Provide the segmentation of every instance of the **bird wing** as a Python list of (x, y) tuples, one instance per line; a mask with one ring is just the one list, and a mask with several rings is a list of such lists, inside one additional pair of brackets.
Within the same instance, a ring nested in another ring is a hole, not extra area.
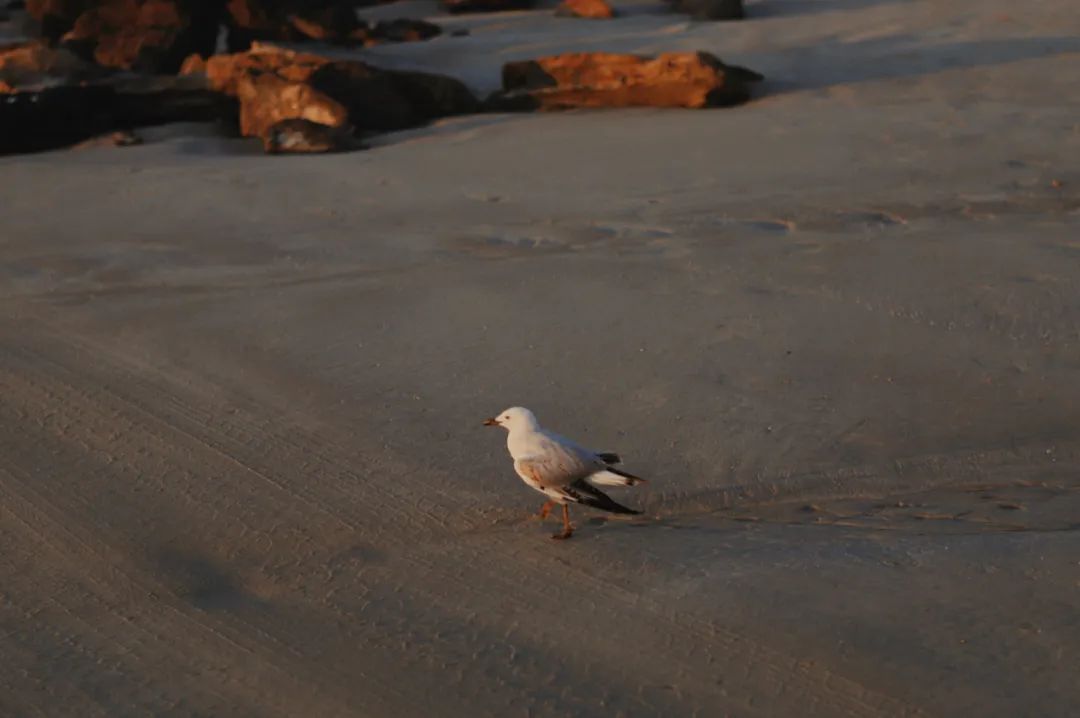
[(575, 445), (563, 443), (549, 436), (544, 435), (538, 437), (527, 456), (520, 457), (515, 460), (515, 467), (519, 473), (543, 487), (560, 487), (567, 486), (595, 472), (599, 468), (596, 460), (581, 452)]
[(574, 453), (583, 463), (601, 468), (605, 465), (619, 464), (621, 460), (620, 456), (613, 452), (598, 452), (584, 447), (570, 439), (543, 429), (539, 432), (546, 439), (559, 445), (562, 449)]

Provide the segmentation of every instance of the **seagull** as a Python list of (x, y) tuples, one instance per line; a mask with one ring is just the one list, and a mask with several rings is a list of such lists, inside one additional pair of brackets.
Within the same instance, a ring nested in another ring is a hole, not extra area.
[(577, 503), (618, 514), (636, 515), (642, 513), (621, 505), (599, 490), (598, 486), (632, 486), (646, 480), (613, 467), (622, 461), (616, 453), (596, 452), (582, 447), (570, 440), (543, 429), (532, 412), (523, 407), (512, 407), (482, 423), (488, 426), (501, 426), (508, 431), (507, 446), (514, 463), (514, 470), (525, 483), (548, 497), (539, 513), (540, 520), (545, 519), (556, 504), (562, 505), (563, 530), (551, 537), (559, 540), (571, 538), (573, 531), (569, 518), (569, 503)]

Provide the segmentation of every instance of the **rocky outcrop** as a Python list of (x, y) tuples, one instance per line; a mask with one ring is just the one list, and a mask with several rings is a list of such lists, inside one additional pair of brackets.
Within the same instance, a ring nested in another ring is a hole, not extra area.
[(631, 55), (600, 53), (576, 53), (505, 64), (502, 73), (503, 90), (489, 98), (489, 108), (497, 110), (549, 110), (583, 108), (642, 106), (698, 108), (738, 104), (749, 99), (751, 83), (764, 79), (758, 73), (740, 67), (726, 65), (708, 52), (662, 54), (654, 58)]
[[(286, 119), (302, 119), (332, 127), (352, 126), (361, 131), (387, 131), (416, 126), (439, 117), (478, 111), (480, 104), (463, 84), (453, 78), (425, 73), (382, 70), (356, 61), (333, 61), (323, 57), (256, 43), (250, 52), (213, 56), (207, 61), (204, 69), (209, 87), (240, 100), (240, 134), (265, 138), (271, 127)], [(200, 63), (192, 60), (190, 66), (198, 71)]]
[(556, 10), (556, 16), (574, 17), (590, 19), (610, 19), (614, 17), (614, 12), (610, 5), (604, 0), (563, 0)]

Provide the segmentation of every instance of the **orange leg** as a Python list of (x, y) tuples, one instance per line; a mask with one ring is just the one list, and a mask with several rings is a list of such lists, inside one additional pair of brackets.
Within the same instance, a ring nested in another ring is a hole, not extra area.
[(569, 508), (567, 504), (562, 504), (563, 522), (563, 532), (553, 535), (552, 538), (558, 540), (569, 539), (573, 534), (573, 528), (569, 519)]
[(538, 515), (541, 521), (546, 520), (552, 509), (555, 505), (555, 502), (551, 501), (546, 501), (543, 505)]

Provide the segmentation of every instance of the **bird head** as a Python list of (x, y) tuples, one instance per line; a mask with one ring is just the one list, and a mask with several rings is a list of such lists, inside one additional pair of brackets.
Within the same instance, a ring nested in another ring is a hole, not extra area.
[(539, 425), (532, 412), (527, 409), (520, 407), (512, 407), (505, 410), (495, 417), (484, 420), (483, 424), (487, 426), (500, 426), (510, 431), (520, 428), (535, 428)]

